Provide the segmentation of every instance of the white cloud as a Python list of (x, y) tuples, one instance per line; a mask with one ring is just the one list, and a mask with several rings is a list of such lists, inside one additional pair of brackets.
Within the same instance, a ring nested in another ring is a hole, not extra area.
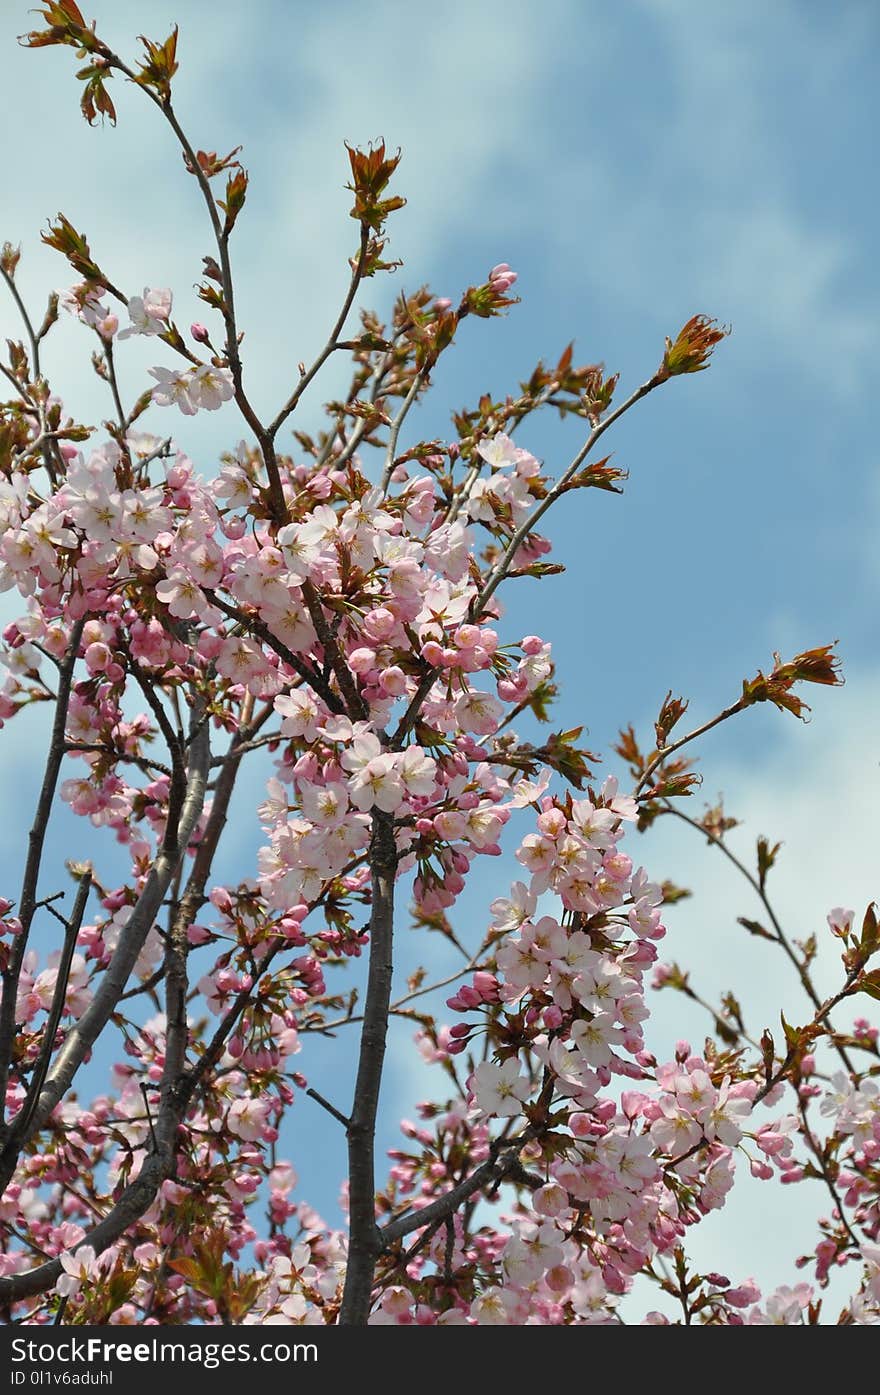
[[(812, 153), (810, 132), (790, 132), (800, 102), (820, 111), (836, 101), (865, 39), (869, 15), (836, 7), (830, 24), (820, 12), (784, 2), (769, 8), (752, 0), (736, 6), (707, 6), (687, 0), (642, 0), (618, 13), (617, 40), (653, 24), (655, 71), (645, 74), (647, 89), (631, 116), (641, 135), (635, 144), (604, 139), (587, 139), (580, 161), (547, 164), (544, 194), (532, 207), (560, 211), (549, 225), (580, 277), (588, 277), (593, 295), (613, 286), (614, 301), (649, 315), (686, 305), (733, 321), (738, 343), (751, 345), (749, 366), (756, 377), (772, 362), (808, 377), (844, 400), (867, 388), (878, 339), (877, 308), (847, 286), (862, 253), (859, 228), (844, 205), (825, 201), (819, 210), (809, 200)], [(582, 99), (584, 130), (598, 126), (589, 90)], [(609, 121), (624, 124), (629, 114), (618, 107)]]
[[(512, 182), (522, 150), (540, 148), (540, 97), (571, 7), (540, 17), (521, 0), (501, 12), (456, 1), (418, 14), (399, 0), (373, 5), (366, 23), (361, 7), (225, 9), (205, 25), (203, 4), (185, 0), (173, 9), (181, 24), (175, 105), (194, 144), (223, 152), (240, 143), (252, 178), (247, 207), (232, 241), (240, 324), (246, 330), (245, 363), (257, 408), (271, 415), (296, 380), (296, 364), (319, 350), (348, 282), (347, 260), (358, 244), (345, 185), (350, 176), (344, 141), (359, 144), (382, 137), (406, 155), (395, 185), (410, 201), (392, 223), (392, 254), (402, 256), (408, 269), (393, 280), (368, 284), (365, 301), (385, 300), (429, 277), (452, 237), (492, 227), (502, 234), (520, 201)], [(113, 82), (119, 127), (90, 130), (78, 115), (74, 57), (66, 48), (21, 52), (12, 40), (28, 19), (9, 15), (0, 24), (0, 70), (9, 106), (34, 111), (27, 142), (37, 159), (18, 161), (21, 133), (9, 126), (0, 141), (3, 163), (19, 168), (14, 204), (0, 235), (25, 244), (20, 279), (30, 302), (41, 305), (47, 289), (74, 279), (59, 255), (38, 246), (37, 233), (59, 207), (88, 234), (95, 257), (127, 294), (139, 294), (144, 283), (173, 286), (180, 327), (212, 315), (192, 294), (202, 253), (214, 251), (200, 197), (158, 112), (126, 83)], [(60, 390), (82, 416), (95, 419), (109, 411), (109, 398), (88, 367), (91, 341), (70, 332), (54, 338)], [(99, 3), (99, 31), (127, 57), (136, 52), (133, 35), (143, 30), (158, 38), (171, 24), (166, 6)], [(129, 345), (121, 361), (124, 380), (136, 393), (146, 364), (157, 360), (153, 346)], [(195, 440), (227, 444), (237, 429), (231, 407), (197, 428)], [(344, 373), (331, 364), (317, 395), (339, 390)], [(186, 445), (193, 429), (174, 412), (173, 428)], [(0, 324), (14, 332), (7, 306), (0, 304)], [(166, 430), (168, 412), (151, 426)], [(474, 280), (489, 268), (473, 266)]]
[[(704, 789), (679, 807), (695, 817), (722, 791), (727, 811), (743, 823), (728, 836), (731, 848), (753, 872), (758, 834), (783, 845), (768, 881), (768, 893), (790, 940), (816, 934), (822, 948), (818, 971), (820, 986), (827, 992), (838, 985), (840, 968), (837, 943), (825, 927), (829, 909), (844, 904), (861, 915), (869, 901), (880, 896), (876, 811), (880, 794), (880, 741), (876, 725), (880, 669), (851, 672), (842, 690), (806, 694), (814, 708), (813, 720), (805, 726), (780, 713), (776, 741), (760, 759), (733, 753), (754, 749), (747, 732), (748, 712), (727, 729), (724, 756), (714, 757), (708, 740), (703, 751)], [(749, 1019), (755, 1034), (769, 1021), (776, 1028), (781, 998), (790, 1020), (807, 1020), (812, 1012), (778, 948), (751, 937), (735, 923), (738, 915), (767, 920), (761, 905), (740, 874), (698, 834), (672, 818), (660, 820), (639, 847), (653, 875), (666, 875), (693, 890), (694, 896), (669, 912), (670, 935), (660, 948), (662, 955), (696, 967), (694, 985), (707, 997), (729, 986), (747, 1003), (757, 1000), (757, 1016)]]

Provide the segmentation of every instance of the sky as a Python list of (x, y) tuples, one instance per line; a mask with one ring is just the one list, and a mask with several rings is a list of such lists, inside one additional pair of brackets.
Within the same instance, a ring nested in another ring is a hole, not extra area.
[[(564, 576), (519, 584), (512, 625), (553, 641), (561, 691), (556, 724), (586, 726), (588, 743), (617, 771), (610, 744), (628, 721), (646, 735), (668, 688), (687, 697), (694, 726), (737, 697), (742, 678), (800, 650), (837, 639), (847, 686), (816, 694), (809, 726), (773, 710), (753, 710), (700, 743), (704, 785), (691, 802), (696, 815), (720, 793), (742, 824), (731, 841), (747, 858), (759, 833), (784, 842), (775, 882), (780, 918), (795, 936), (822, 931), (831, 906), (863, 907), (877, 892), (879, 497), (875, 423), (880, 297), (876, 259), (880, 214), (873, 164), (880, 13), (872, 0), (721, 3), (717, 0), (556, 0), (555, 4), (374, 0), (374, 4), (94, 0), (83, 12), (128, 57), (140, 32), (161, 39), (175, 20), (181, 27), (175, 108), (197, 147), (225, 152), (240, 143), (252, 183), (232, 247), (245, 362), (257, 407), (270, 414), (322, 341), (344, 291), (354, 245), (344, 145), (382, 138), (404, 152), (396, 184), (409, 203), (391, 222), (392, 250), (406, 265), (363, 300), (386, 309), (393, 293), (425, 283), (452, 298), (501, 260), (518, 270), (521, 301), (503, 321), (468, 323), (436, 372), (433, 396), (406, 424), (412, 440), (448, 433), (449, 413), (488, 391), (501, 396), (575, 339), (575, 362), (604, 361), (628, 392), (657, 368), (665, 337), (701, 311), (732, 327), (708, 372), (668, 383), (605, 438), (629, 476), (624, 497), (585, 492), (549, 524)], [(38, 237), (59, 209), (88, 234), (97, 259), (131, 295), (148, 286), (172, 286), (179, 323), (206, 316), (192, 289), (210, 242), (197, 192), (157, 115), (137, 91), (116, 85), (119, 127), (90, 130), (81, 119), (70, 51), (19, 49), (14, 36), (31, 25), (26, 5), (6, 0), (0, 11), (0, 78), (10, 119), (0, 132), (0, 237), (22, 245), (20, 283), (32, 306), (71, 281), (66, 265)], [(754, 1024), (807, 1012), (767, 945), (748, 939), (735, 920), (758, 911), (718, 856), (688, 830), (661, 824), (636, 846), (651, 873), (694, 889), (694, 897), (670, 911), (663, 955), (690, 966), (706, 997), (728, 987), (753, 1004)], [(715, 1266), (785, 1281), (824, 1200), (803, 1187), (750, 1192), (699, 1229), (693, 1248)], [(64, 325), (47, 360), (54, 387), (82, 420), (99, 421), (109, 410), (88, 362), (92, 344), (73, 323)], [(314, 1144), (300, 1164), (303, 1194), (334, 1220), (343, 1144), (331, 1120), (303, 1108), (297, 1122)], [(38, 784), (44, 730), (35, 713), (0, 735), (0, 778), (21, 809)], [(383, 1147), (431, 1084), (408, 1045), (408, 1030), (396, 1033), (383, 1108)], [(245, 433), (232, 406), (193, 421), (174, 415), (175, 436), (205, 472)], [(542, 418), (518, 439), (561, 469), (579, 446), (578, 424)], [(680, 998), (662, 994), (656, 1002), (659, 1040), (702, 1039), (707, 1023)], [(347, 1093), (349, 1048), (309, 1041), (297, 1065)], [(243, 792), (232, 857), (243, 876), (259, 838), (253, 811), (265, 770)], [(479, 918), (517, 868), (509, 856), (474, 877), (463, 914)], [(13, 816), (0, 847), (0, 892), (17, 882), (26, 824)], [(157, 352), (134, 341), (120, 366), (125, 389), (137, 393)], [(59, 862), (88, 831), (60, 814), (52, 832)], [(403, 931), (401, 963), (447, 961)], [(332, 365), (316, 397), (317, 407), (343, 384)], [(0, 335), (19, 334), (10, 306), (0, 302)], [(830, 987), (836, 965), (830, 952), (818, 972)], [(145, 423), (163, 434), (173, 428), (158, 411)], [(773, 1203), (772, 1242), (763, 1209)]]

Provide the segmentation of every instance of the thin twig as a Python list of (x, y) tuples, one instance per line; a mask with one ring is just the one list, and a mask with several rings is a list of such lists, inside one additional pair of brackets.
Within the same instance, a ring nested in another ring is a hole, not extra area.
[(650, 779), (656, 769), (661, 765), (673, 754), (688, 744), (702, 736), (725, 721), (745, 710), (751, 704), (742, 699), (740, 699), (697, 728), (660, 749), (651, 760), (642, 773), (633, 792), (636, 797)]
[(349, 1117), (345, 1115), (330, 1102), (319, 1092), (310, 1086), (306, 1091), (306, 1095), (314, 1099), (334, 1118), (347, 1130), (351, 1126), (351, 1121)]
[(423, 368), (415, 374), (411, 385), (391, 424), (380, 488), (383, 496), (387, 494), (394, 468), (398, 440), (401, 428), (407, 416), (428, 376), (428, 368)]
[[(700, 833), (719, 849), (750, 885), (760, 900), (770, 920), (776, 940), (794, 967), (804, 990), (816, 1009), (826, 1017), (834, 1004), (823, 1004), (813, 984), (806, 967), (800, 963), (773, 909), (765, 890), (745, 865), (729, 848), (723, 839), (713, 834), (697, 821), (674, 806), (668, 801), (664, 801), (664, 813), (672, 815)], [(835, 1041), (834, 1046), (847, 1070), (851, 1072), (855, 1069), (844, 1047)]]
[(79, 933), (92, 884), (91, 872), (87, 871), (79, 880), (79, 885), (70, 920), (66, 925), (65, 938), (58, 967), (54, 992), (48, 1019), (44, 1031), (40, 1052), (22, 1109), (13, 1121), (9, 1137), (4, 1146), (4, 1152), (25, 1136), (32, 1120), (48, 1070), (56, 1035), (64, 1010), (71, 967)]
[(482, 615), (491, 596), (505, 577), (515, 554), (540, 519), (564, 492), (568, 483), (603, 434), (640, 400), (653, 390), (663, 379), (656, 375), (640, 387), (621, 405), (595, 426), (582, 447), (548, 493), (536, 506), (514, 533), (503, 555), (495, 565), (474, 603), (472, 614), (475, 620)]

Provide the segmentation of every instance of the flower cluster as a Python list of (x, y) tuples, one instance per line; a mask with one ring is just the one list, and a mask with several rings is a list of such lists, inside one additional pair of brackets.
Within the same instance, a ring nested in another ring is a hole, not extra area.
[[(649, 827), (694, 780), (677, 751), (702, 730), (669, 740), (687, 704), (668, 697), (656, 726), (657, 750), (643, 756), (631, 730), (617, 749), (634, 772), (631, 795), (611, 776), (597, 787), (577, 729), (537, 735), (556, 694), (550, 644), (510, 627), (499, 596), (506, 581), (560, 570), (536, 524), (564, 492), (615, 487), (623, 472), (586, 459), (604, 429), (617, 380), (597, 365), (538, 364), (517, 394), (457, 413), (453, 440), (403, 443), (404, 422), (465, 319), (491, 320), (512, 305), (517, 274), (501, 261), (456, 301), (423, 289), (397, 299), (387, 325), (365, 310), (355, 338), (343, 328), (362, 281), (387, 270), (385, 221), (404, 201), (386, 190), (399, 161), (382, 144), (349, 152), (359, 242), (347, 301), (325, 348), (271, 421), (261, 421), (251, 399), (231, 281), (229, 241), (249, 185), (237, 153), (193, 152), (171, 109), (177, 31), (133, 72), (65, 0), (26, 42), (88, 51), (82, 111), (116, 116), (105, 84), (121, 72), (155, 100), (207, 202), (219, 260), (207, 255), (198, 296), (222, 328), (175, 326), (170, 288), (123, 295), (63, 214), (43, 236), (79, 277), (35, 328), (14, 285), (19, 253), (3, 245), (0, 272), (25, 318), (27, 343), (8, 340), (10, 401), (0, 405), (0, 591), (18, 591), (26, 612), (2, 631), (0, 727), (34, 704), (53, 705), (49, 748), (19, 896), (0, 894), (0, 1303), (11, 1321), (146, 1324), (609, 1324), (630, 1317), (644, 1283), (664, 1300), (643, 1321), (737, 1325), (815, 1322), (831, 1270), (850, 1265), (859, 1278), (841, 1321), (880, 1321), (880, 1094), (875, 1083), (878, 1031), (863, 1017), (843, 1034), (829, 1016), (852, 993), (877, 994), (878, 918), (834, 909), (828, 927), (844, 967), (844, 988), (823, 1003), (808, 977), (813, 947), (785, 947), (811, 1000), (812, 1020), (754, 1040), (729, 1002), (701, 1049), (682, 1039), (665, 1060), (652, 1051), (646, 978), (696, 997), (684, 972), (656, 962), (669, 892), (635, 864), (625, 826)], [(834, 1202), (813, 1252), (797, 1258), (816, 1278), (763, 1295), (756, 1281), (693, 1271), (685, 1251), (691, 1229), (724, 1205), (743, 1159), (756, 1180), (822, 1183)], [(451, 1097), (420, 1106), (377, 1197), (368, 1178), (389, 1014), (416, 1019), (420, 1052), (443, 1072)], [(296, 1169), (284, 1156), (291, 1108), (325, 1108), (360, 1153), (343, 1193), (350, 1233), (333, 1230), (299, 1196)], [(114, 402), (106, 440), (70, 417), (43, 377), (39, 349), (61, 305), (98, 340), (92, 363)], [(480, 942), (463, 944), (450, 919), (478, 859), (499, 856), (507, 824), (534, 815), (516, 853), (523, 879), (495, 901)], [(165, 437), (138, 430), (144, 413), (216, 411), (234, 402), (252, 438), (204, 469)], [(414, 927), (464, 952), (466, 968), (432, 985), (428, 963), (390, 1000), (395, 895), (411, 884)], [(359, 1087), (351, 1118), (311, 1084), (309, 1037), (351, 1033), (361, 1021)], [(45, 888), (44, 848), (56, 797), (91, 827), (97, 856), (67, 862), (77, 888), (72, 908)], [(344, 347), (353, 355), (352, 383), (315, 436), (295, 429), (296, 457), (281, 452), (279, 434), (325, 361)], [(546, 406), (588, 423), (591, 432), (560, 474), (513, 440), (522, 422)], [(243, 764), (262, 753), (261, 845), (245, 868), (220, 854)], [(798, 715), (795, 682), (838, 682), (827, 645), (751, 681), (723, 718), (767, 697)], [(663, 382), (704, 368), (724, 331), (699, 314), (667, 346), (660, 368), (613, 414), (615, 418)], [(134, 336), (168, 354), (130, 408), (123, 403), (116, 362)], [(436, 1023), (427, 994), (451, 987), (452, 1023)], [(761, 894), (776, 851), (760, 840)]]

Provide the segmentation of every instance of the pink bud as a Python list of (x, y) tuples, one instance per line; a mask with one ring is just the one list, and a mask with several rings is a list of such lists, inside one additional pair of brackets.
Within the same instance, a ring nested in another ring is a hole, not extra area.
[(494, 974), (481, 970), (475, 973), (473, 977), (473, 987), (485, 1001), (493, 1001), (497, 998), (498, 988), (498, 983)]
[(393, 631), (397, 622), (395, 616), (391, 610), (383, 606), (370, 611), (364, 618), (364, 629), (372, 640), (381, 640), (387, 638)]
[(403, 695), (406, 691), (406, 677), (402, 670), (397, 665), (392, 665), (380, 671), (380, 681), (385, 691), (389, 696), (398, 697)]
[(206, 327), (201, 322), (193, 322), (190, 327), (190, 332), (195, 341), (206, 344), (209, 342), (209, 333)]
[(246, 519), (239, 515), (225, 515), (221, 522), (221, 525), (224, 536), (231, 541), (236, 541), (242, 538), (246, 534), (247, 526)]
[(375, 651), (366, 647), (361, 647), (356, 649), (349, 655), (348, 662), (350, 668), (353, 673), (360, 675), (367, 673), (375, 667), (376, 659)]
[(491, 269), (489, 276), (490, 287), (497, 293), (502, 293), (511, 287), (517, 280), (517, 274), (511, 270), (508, 264), (501, 263)]
[(433, 640), (428, 640), (422, 647), (422, 656), (426, 662), (435, 667), (441, 665), (443, 658), (443, 649), (440, 644)]
[(804, 1176), (804, 1169), (799, 1166), (794, 1166), (780, 1173), (779, 1179), (782, 1184), (790, 1184), (801, 1181)]
[(90, 673), (95, 673), (105, 670), (111, 659), (110, 651), (105, 643), (96, 642), (87, 646), (85, 653), (85, 661)]

